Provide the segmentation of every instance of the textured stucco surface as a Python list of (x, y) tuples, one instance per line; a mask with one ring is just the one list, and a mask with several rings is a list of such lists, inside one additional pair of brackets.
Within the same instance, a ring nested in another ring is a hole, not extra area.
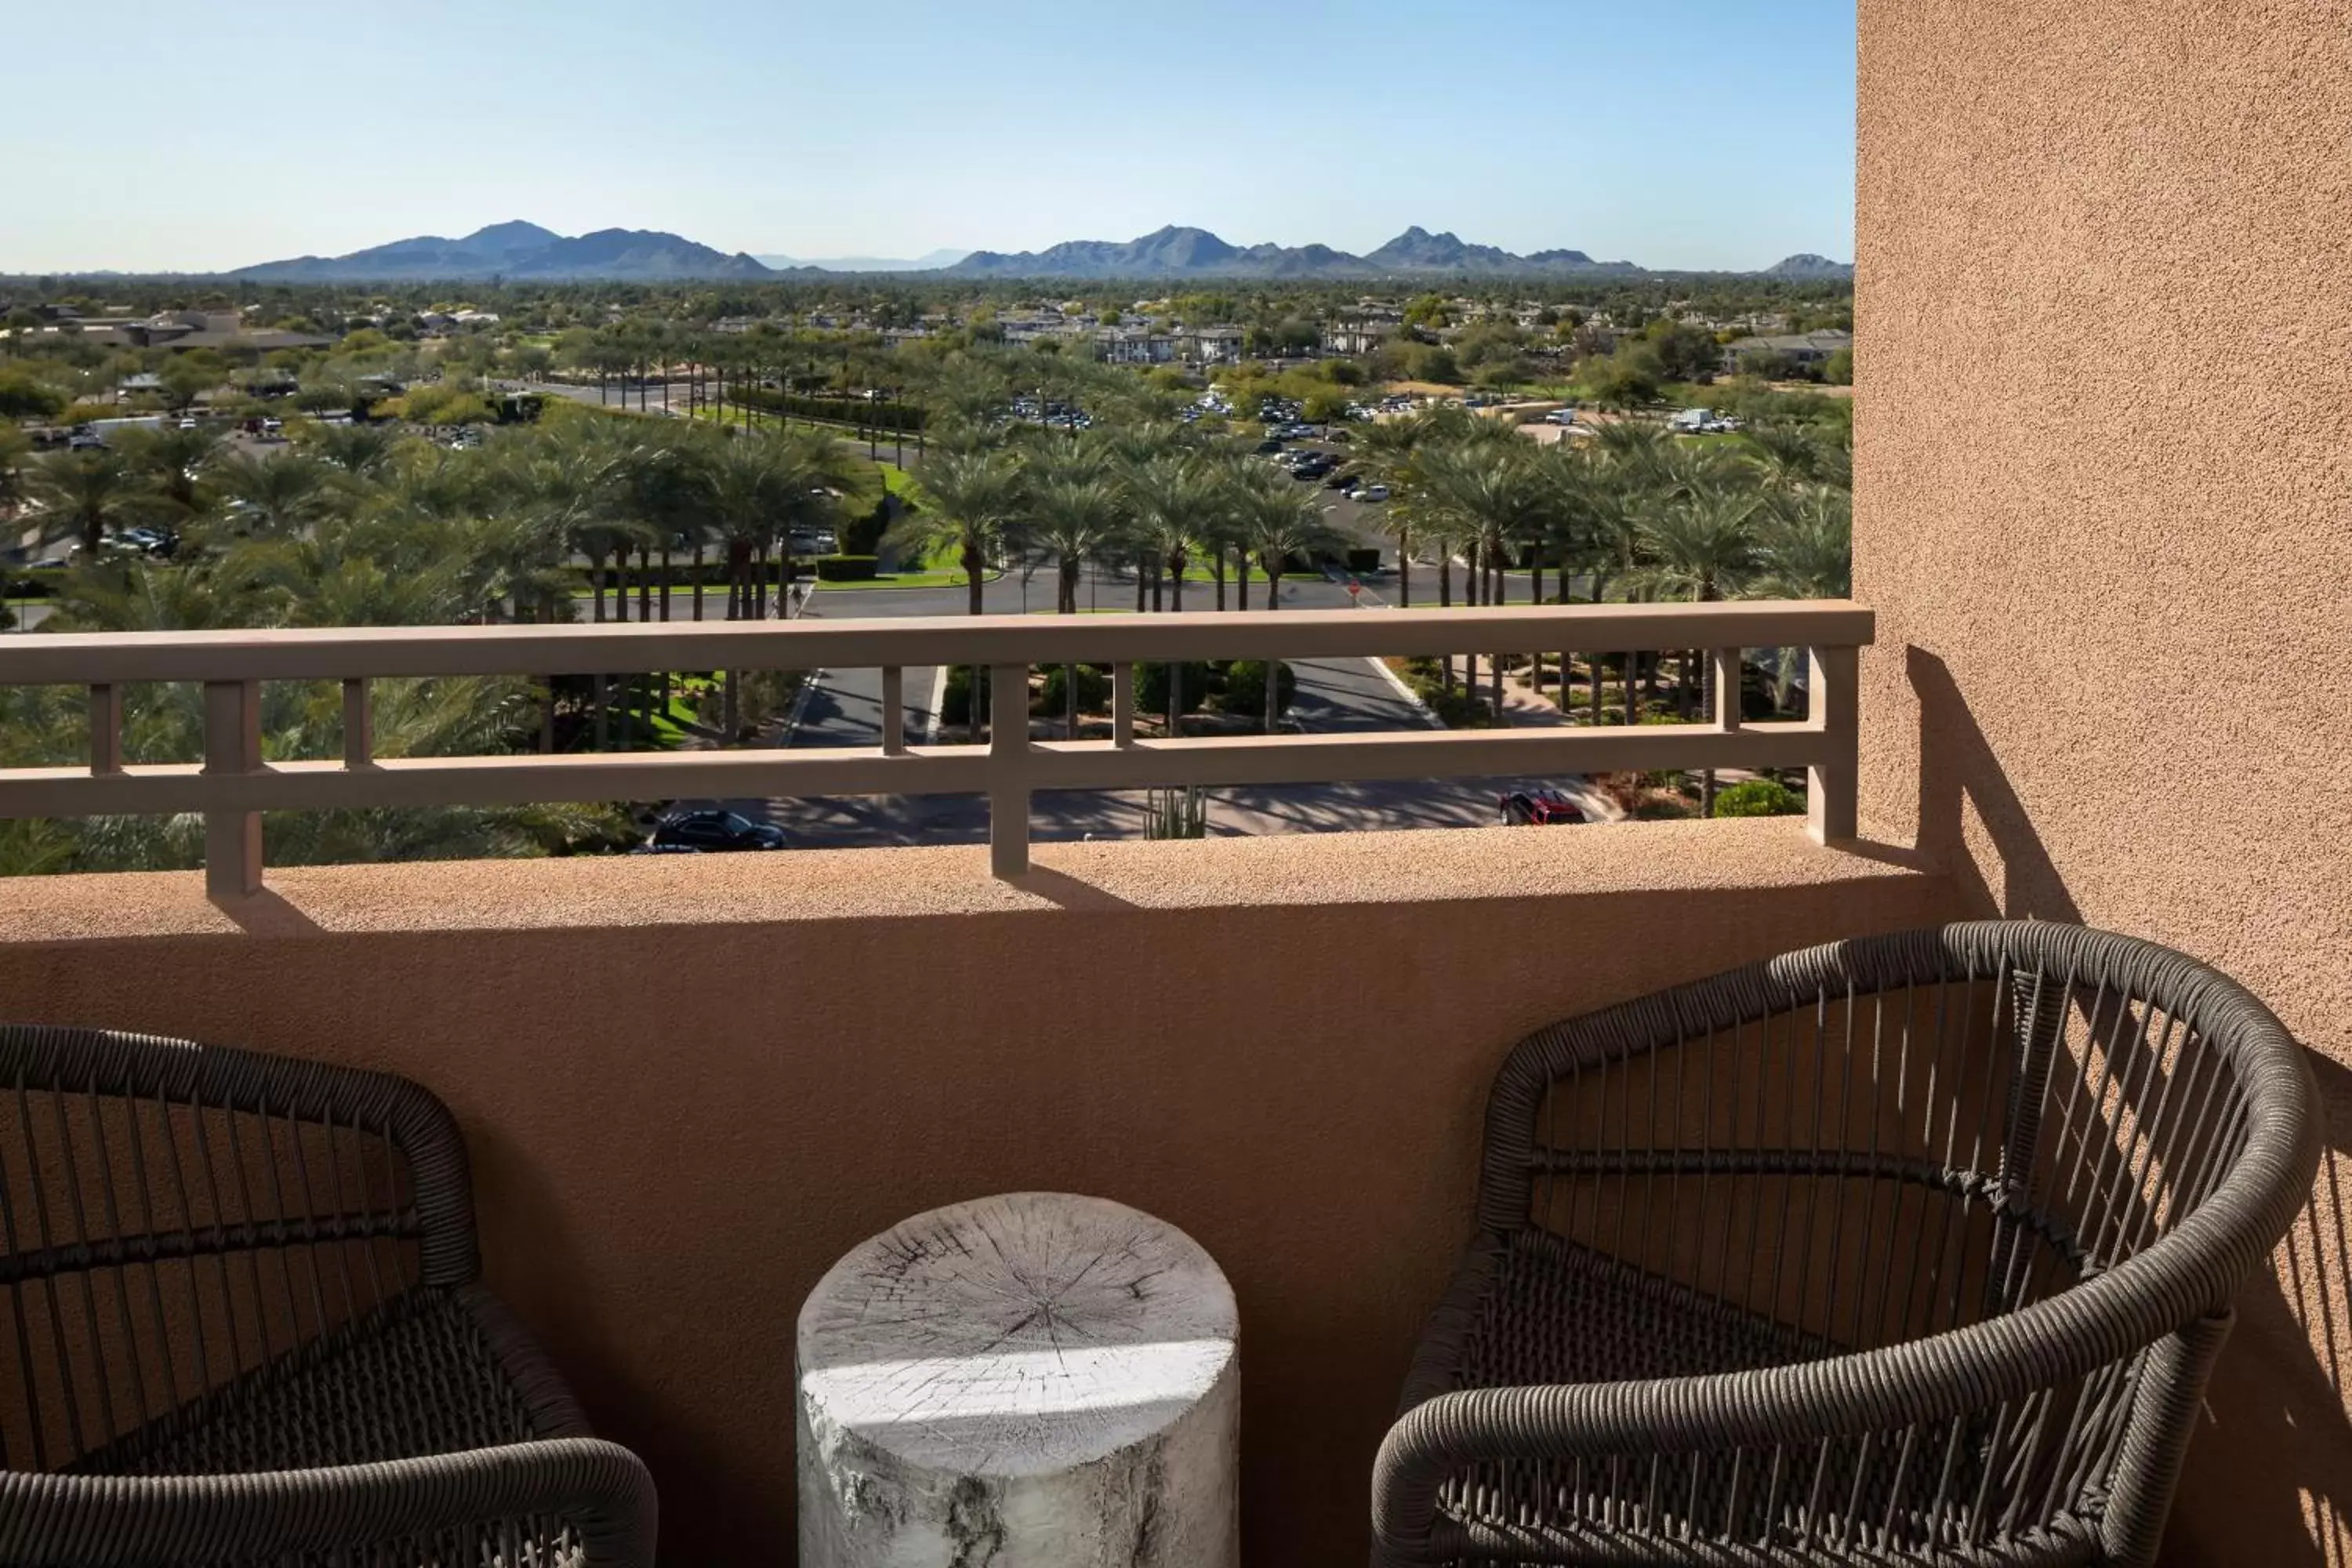
[(911, 1214), (996, 1192), (1062, 1189), (1118, 1199), (1182, 1227), (1223, 1268), (1242, 1313), (1244, 1555), (1256, 1565), (1363, 1561), (1370, 1473), (1413, 1338), (1467, 1234), (1484, 1092), (1509, 1044), (1540, 1023), (1800, 944), (1947, 919), (1951, 885), (1886, 857), (1818, 850), (1788, 821), (1039, 847), (1040, 873), (1018, 889), (988, 881), (983, 849), (914, 850), (285, 871), (242, 929), (205, 904), (194, 876), (23, 881), (0, 921), (0, 1011), (18, 1016), (169, 1032), (404, 1071), (453, 1105), (471, 1146), (492, 1281), (551, 1344), (604, 1431), (646, 1454), (662, 1490), (666, 1556), (678, 1562), (770, 1562), (793, 1531), (793, 1321), (805, 1293), (845, 1251)]
[[(1864, 656), (1862, 816), (1864, 833), (1928, 850), (1979, 908), (2084, 921), (2177, 944), (2245, 980), (2311, 1047), (2340, 1149), (2352, 1126), (2352, 611), (2344, 579), (2352, 510), (2352, 20), (2341, 0), (2001, 0), (1965, 6), (1861, 0), (1856, 596), (1878, 611), (1879, 643)], [(2336, 1160), (2274, 1289), (2253, 1291), (2217, 1380), (2168, 1549), (2179, 1563), (2341, 1562), (2352, 1557), (2352, 1436), (2346, 1425), (2346, 1217)]]

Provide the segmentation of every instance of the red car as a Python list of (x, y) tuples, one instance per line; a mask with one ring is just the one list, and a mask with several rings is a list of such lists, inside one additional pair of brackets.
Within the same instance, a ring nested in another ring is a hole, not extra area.
[(1553, 790), (1538, 790), (1507, 794), (1499, 797), (1501, 822), (1507, 826), (1548, 826), (1579, 824), (1587, 821), (1582, 813), (1566, 795)]

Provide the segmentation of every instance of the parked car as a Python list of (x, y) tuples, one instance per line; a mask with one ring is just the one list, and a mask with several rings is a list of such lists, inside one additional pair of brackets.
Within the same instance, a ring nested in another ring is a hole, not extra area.
[(1255, 449), (1257, 454), (1269, 456), (1278, 454), (1285, 450), (1285, 442), (1278, 437), (1269, 437), (1259, 443)]
[(1549, 423), (1563, 426), (1571, 426), (1576, 423), (1575, 411), (1571, 408), (1562, 408), (1550, 411), (1545, 417)]
[(719, 852), (784, 849), (788, 846), (783, 830), (771, 824), (755, 823), (737, 813), (713, 809), (676, 813), (659, 821), (646, 842), (652, 849)]
[(1550, 826), (1581, 824), (1587, 820), (1580, 809), (1560, 792), (1548, 789), (1508, 793), (1498, 798), (1501, 824), (1507, 826)]
[(1360, 477), (1351, 472), (1336, 471), (1324, 480), (1325, 488), (1344, 492), (1350, 492), (1361, 487)]
[(1383, 484), (1374, 484), (1357, 489), (1349, 492), (1349, 499), (1360, 503), (1375, 503), (1387, 501), (1390, 494), (1389, 488)]

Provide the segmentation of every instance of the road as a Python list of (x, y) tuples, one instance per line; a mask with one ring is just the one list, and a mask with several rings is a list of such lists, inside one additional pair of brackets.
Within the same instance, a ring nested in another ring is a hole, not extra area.
[[(1209, 791), (1209, 832), (1218, 836), (1477, 826), (1494, 823), (1500, 794), (1560, 783), (1551, 778), (1476, 778), (1244, 787)], [(982, 842), (988, 836), (985, 801), (978, 796), (744, 798), (715, 803), (784, 827), (798, 846), (834, 847)], [(1367, 659), (1296, 660), (1297, 692), (1288, 714), (1292, 728), (1307, 733), (1397, 731), (1428, 727), (1433, 721), (1375, 662)], [(794, 749), (877, 746), (882, 730), (882, 679), (877, 669), (817, 671), (784, 743)], [(1031, 836), (1039, 839), (1139, 837), (1145, 829), (1141, 792), (1042, 792), (1033, 799)], [(817, 595), (804, 615), (817, 618), (960, 615), (967, 610), (964, 590), (871, 590)], [(927, 667), (903, 672), (903, 720), (909, 741), (919, 744), (931, 730), (940, 671)], [(1285, 581), (1284, 604), (1294, 608), (1346, 608), (1350, 601), (1342, 585), (1320, 578)], [(992, 613), (1021, 613), (1023, 590), (1016, 575), (988, 584), (984, 607)], [(1133, 583), (1107, 576), (1089, 586), (1089, 596), (1107, 606), (1132, 603)], [(1031, 608), (1045, 595), (1033, 587)]]

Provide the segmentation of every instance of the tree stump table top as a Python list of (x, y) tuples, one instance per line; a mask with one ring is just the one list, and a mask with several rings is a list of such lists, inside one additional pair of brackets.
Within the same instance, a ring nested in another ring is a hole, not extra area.
[(1237, 1313), (1230, 1288), (1213, 1260), (1182, 1231), (1118, 1203), (1070, 1194), (1020, 1193), (979, 1200), (917, 1215), (850, 1252), (824, 1278), (803, 1308), (797, 1330), (803, 1399), (810, 1412), (914, 1468), (971, 1476), (1027, 1477), (1068, 1470), (1158, 1436), (1207, 1398), (1229, 1372), (1236, 1352)]

